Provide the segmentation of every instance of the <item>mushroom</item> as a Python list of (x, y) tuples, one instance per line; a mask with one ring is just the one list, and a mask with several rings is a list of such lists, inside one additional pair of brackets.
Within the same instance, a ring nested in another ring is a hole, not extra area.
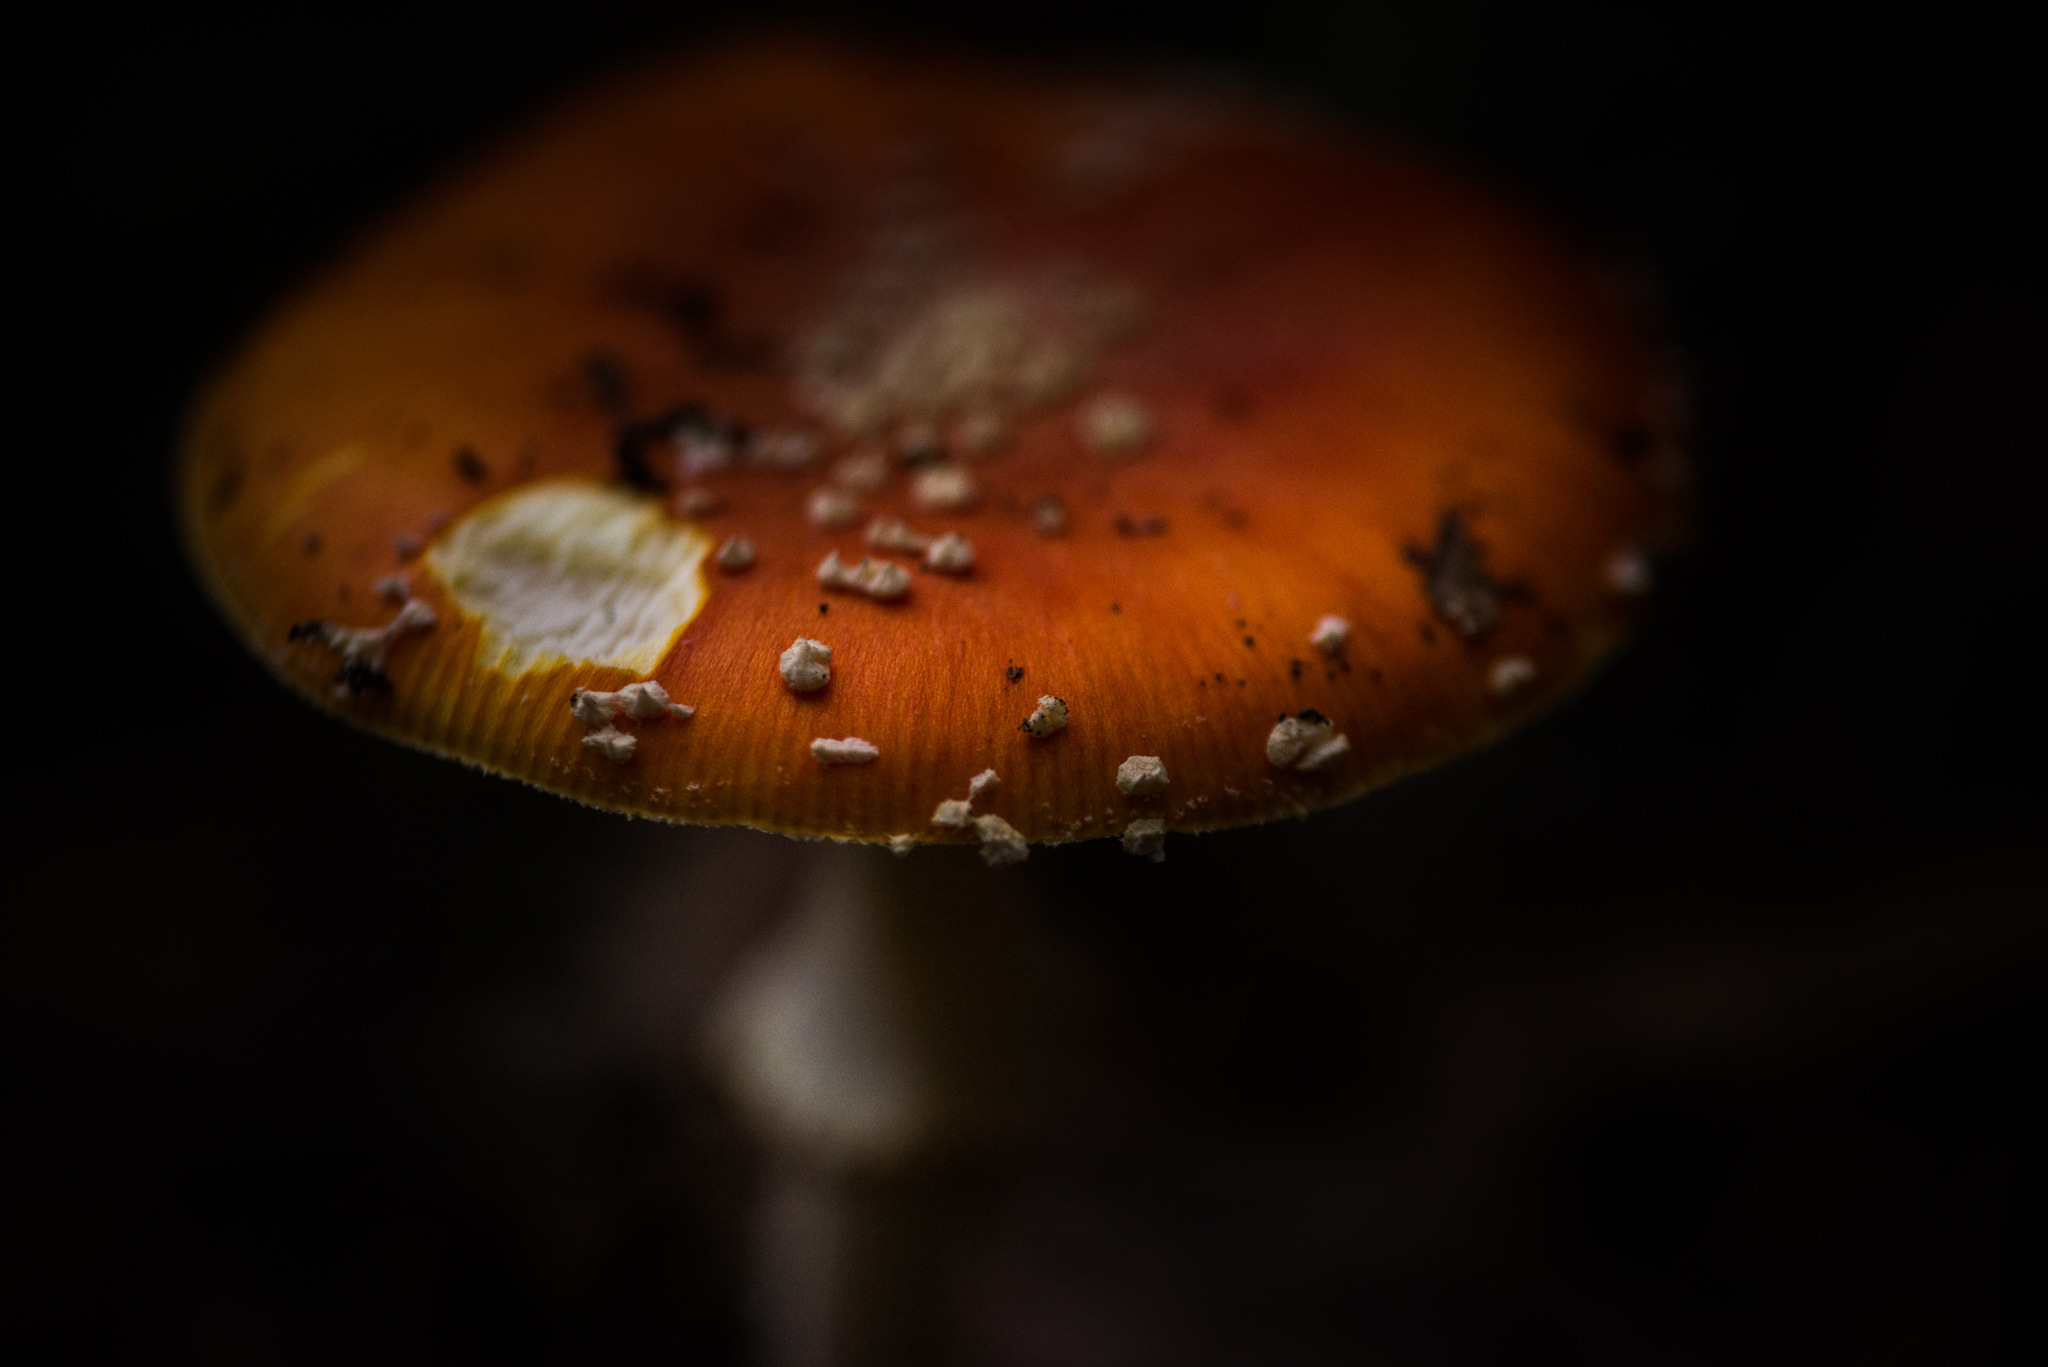
[[(678, 822), (729, 824), (896, 849), (955, 842), (1013, 864), (1038, 843), (1110, 838), (1156, 859), (1168, 834), (1214, 830), (1325, 808), (1477, 745), (1567, 695), (1625, 634), (1684, 515), (1667, 375), (1615, 290), (1542, 224), (1403, 153), (1225, 94), (1102, 83), (1091, 96), (1005, 71), (772, 42), (728, 48), (605, 88), (391, 224), (262, 327), (196, 406), (177, 472), (187, 546), (219, 609), (290, 687), (361, 726), (602, 808)], [(646, 304), (587, 285), (628, 267), (691, 282), (736, 329), (790, 339), (783, 360), (715, 366)], [(1064, 152), (1104, 109), (1176, 108), (1172, 155), (1136, 149), (1115, 177), (1059, 194)], [(948, 537), (913, 591), (901, 566), (839, 558), (867, 512), (898, 521), (944, 513)], [(644, 683), (689, 704), (698, 720), (584, 728), (570, 702)], [(747, 528), (722, 549), (688, 516), (702, 476)], [(480, 486), (416, 431), (444, 434), (507, 479)], [(979, 814), (946, 810), (966, 775), (1001, 771)], [(507, 242), (532, 263), (533, 287), (502, 286)], [(1003, 672), (1014, 661), (1045, 691), (1029, 714)], [(887, 444), (918, 467), (893, 476), (865, 455)], [(735, 249), (736, 223), (775, 237), (774, 252)], [(335, 687), (337, 666), (374, 668), (376, 687)], [(396, 609), (371, 590), (403, 572), (412, 596)], [(941, 129), (943, 162), (902, 155)], [(945, 446), (972, 434), (972, 472)], [(796, 140), (818, 173), (791, 172)], [(297, 552), (316, 533), (334, 553)]]

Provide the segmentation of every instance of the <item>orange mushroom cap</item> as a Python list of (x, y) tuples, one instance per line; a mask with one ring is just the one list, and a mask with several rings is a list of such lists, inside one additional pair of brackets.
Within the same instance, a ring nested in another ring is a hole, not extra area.
[(1333, 804), (1483, 741), (1565, 694), (1624, 633), (1654, 550), (1681, 526), (1668, 380), (1615, 291), (1542, 227), (1447, 174), (1332, 128), (1214, 92), (1024, 75), (958, 61), (778, 43), (731, 48), (632, 77), (538, 127), (374, 235), (273, 317), (197, 406), (179, 472), (192, 557), (227, 616), (291, 686), (360, 725), (590, 803), (655, 817), (859, 840), (972, 840), (976, 813), (1029, 842), (1116, 835), (1149, 854), (1162, 833), (1245, 824)]

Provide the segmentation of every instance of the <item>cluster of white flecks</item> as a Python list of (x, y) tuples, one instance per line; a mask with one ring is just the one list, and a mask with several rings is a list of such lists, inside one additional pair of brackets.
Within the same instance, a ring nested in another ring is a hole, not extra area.
[[(344, 672), (366, 669), (376, 674), (382, 674), (394, 644), (408, 632), (430, 629), (438, 620), (432, 608), (423, 599), (409, 598), (392, 621), (380, 627), (348, 628), (325, 622), (315, 622), (294, 630), (294, 639), (311, 639), (340, 655)], [(336, 685), (336, 696), (350, 696), (350, 686), (344, 682)]]
[(1069, 707), (1063, 699), (1049, 694), (1039, 698), (1035, 710), (1022, 724), (1022, 728), (1035, 738), (1045, 738), (1064, 728), (1069, 720)]
[(892, 562), (865, 557), (853, 565), (846, 564), (835, 549), (820, 564), (816, 573), (818, 583), (823, 587), (859, 593), (878, 601), (891, 601), (901, 598), (911, 588), (911, 575), (906, 569)]
[(1332, 723), (1316, 712), (1306, 710), (1293, 717), (1282, 717), (1268, 734), (1266, 751), (1269, 762), (1276, 767), (1304, 772), (1316, 772), (1327, 768), (1352, 749), (1348, 737), (1336, 732)]
[(944, 573), (963, 574), (973, 569), (975, 559), (972, 543), (958, 533), (948, 532), (935, 537), (918, 533), (901, 518), (876, 517), (866, 528), (864, 539), (872, 548), (913, 552), (921, 555), (926, 569)]
[(728, 573), (738, 573), (751, 567), (756, 563), (757, 555), (754, 543), (747, 537), (735, 535), (727, 538), (714, 554), (713, 559), (720, 568)]
[(1000, 781), (995, 770), (986, 768), (970, 780), (967, 799), (946, 799), (939, 803), (930, 822), (935, 826), (953, 829), (973, 828), (980, 843), (981, 858), (991, 867), (1003, 867), (1021, 862), (1028, 857), (1029, 847), (1022, 834), (1001, 817), (990, 814), (976, 815), (972, 810), (974, 802)]
[(779, 656), (779, 672), (786, 685), (794, 692), (803, 693), (815, 691), (831, 681), (833, 648), (817, 640), (799, 637)]
[(821, 737), (813, 740), (810, 747), (812, 756), (821, 765), (849, 765), (870, 763), (879, 757), (879, 748), (863, 738), (849, 737), (836, 739)]
[(1505, 698), (1519, 692), (1536, 678), (1538, 672), (1534, 661), (1524, 655), (1507, 655), (1494, 660), (1488, 669), (1488, 687), (1495, 696)]
[(1158, 756), (1132, 755), (1119, 766), (1115, 781), (1119, 791), (1128, 796), (1142, 797), (1155, 795), (1165, 790), (1169, 783), (1168, 772)]
[(637, 747), (637, 737), (617, 727), (616, 720), (620, 714), (635, 720), (650, 720), (666, 716), (685, 721), (694, 715), (694, 707), (671, 702), (666, 691), (658, 682), (648, 680), (630, 684), (614, 692), (580, 689), (572, 693), (569, 706), (575, 719), (593, 730), (583, 738), (583, 745), (616, 764), (623, 764), (632, 758)]

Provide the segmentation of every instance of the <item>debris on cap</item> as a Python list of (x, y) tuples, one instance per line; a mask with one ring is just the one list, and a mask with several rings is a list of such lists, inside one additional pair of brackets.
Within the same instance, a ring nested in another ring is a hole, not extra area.
[(787, 687), (796, 692), (811, 692), (823, 687), (831, 680), (832, 647), (816, 640), (798, 637), (779, 657), (779, 671)]
[(679, 514), (688, 517), (707, 517), (722, 511), (726, 502), (711, 490), (698, 486), (691, 486), (682, 490), (674, 499), (674, 507)]
[(408, 632), (427, 630), (439, 620), (429, 604), (416, 598), (407, 600), (391, 622), (379, 628), (345, 628), (322, 620), (294, 624), (287, 633), (290, 641), (310, 640), (335, 652), (341, 656), (340, 668), (333, 680), (337, 697), (352, 696), (368, 690), (389, 691), (390, 683), (383, 673), (390, 653), (397, 641)]
[(1149, 796), (1164, 791), (1169, 782), (1168, 774), (1161, 760), (1155, 756), (1132, 755), (1118, 767), (1116, 782), (1118, 789), (1127, 796)]
[(1411, 545), (1404, 548), (1403, 556), (1420, 571), (1426, 595), (1437, 614), (1467, 639), (1483, 635), (1498, 623), (1501, 607), (1501, 586), (1488, 575), (1482, 564), (1482, 549), (1469, 533), (1463, 514), (1454, 508), (1440, 513), (1435, 545), (1427, 549)]
[(830, 487), (822, 487), (813, 491), (806, 501), (806, 516), (813, 526), (826, 530), (837, 530), (849, 526), (860, 518), (862, 510), (859, 498), (846, 490)]
[(1347, 619), (1336, 615), (1325, 615), (1318, 620), (1309, 636), (1309, 641), (1326, 655), (1334, 657), (1340, 653), (1351, 635), (1352, 625)]
[(864, 739), (853, 737), (834, 739), (820, 737), (813, 740), (810, 747), (813, 758), (822, 765), (864, 764), (878, 759), (879, 751), (877, 747)]
[(993, 868), (1010, 866), (1028, 859), (1029, 847), (1022, 834), (1000, 816), (984, 815), (974, 818), (974, 824), (980, 843), (980, 853), (984, 863)]
[(891, 601), (902, 597), (911, 588), (911, 576), (907, 570), (891, 562), (864, 557), (855, 565), (849, 566), (842, 561), (836, 550), (829, 553), (816, 572), (817, 580), (822, 586), (860, 593), (878, 601)]
[(1044, 494), (1031, 504), (1030, 515), (1033, 528), (1040, 536), (1057, 537), (1065, 533), (1068, 523), (1067, 511), (1064, 502), (1054, 494)]
[(963, 467), (950, 465), (936, 465), (919, 472), (912, 480), (912, 499), (919, 507), (931, 511), (961, 511), (973, 507), (979, 496), (978, 484), (972, 473)]
[(631, 759), (637, 747), (637, 738), (611, 725), (582, 737), (582, 744), (615, 764), (623, 764)]
[(931, 825), (952, 828), (965, 828), (972, 820), (971, 803), (971, 799), (943, 799), (937, 806), (931, 819)]
[(1064, 700), (1047, 694), (1041, 697), (1034, 712), (1022, 723), (1021, 728), (1035, 737), (1042, 738), (1052, 735), (1066, 726), (1068, 719), (1068, 708)]
[(891, 853), (899, 857), (903, 857), (912, 853), (918, 843), (913, 835), (906, 833), (890, 835), (887, 840), (887, 845)]
[(1612, 592), (1625, 596), (1640, 596), (1648, 593), (1655, 587), (1655, 572), (1649, 557), (1638, 547), (1631, 545), (1616, 549), (1606, 561), (1604, 567), (1604, 580)]
[(1000, 783), (1000, 779), (994, 768), (987, 768), (974, 776), (969, 782), (969, 801), (978, 800), (984, 792)]
[(411, 589), (409, 577), (403, 572), (396, 572), (378, 578), (373, 584), (373, 593), (389, 602), (401, 604), (411, 597)]
[(1156, 428), (1150, 413), (1140, 401), (1128, 395), (1108, 394), (1098, 398), (1084, 408), (1078, 417), (1079, 433), (1084, 444), (1097, 453), (1109, 457), (1129, 457), (1141, 453), (1154, 439)]
[(1316, 772), (1327, 768), (1352, 749), (1348, 737), (1335, 731), (1329, 719), (1312, 709), (1305, 709), (1291, 717), (1282, 716), (1269, 733), (1266, 745), (1267, 759), (1275, 767), (1306, 772)]
[(757, 555), (754, 543), (747, 537), (735, 535), (726, 539), (715, 553), (713, 559), (720, 568), (729, 573), (736, 573), (748, 569), (756, 563)]
[(943, 573), (964, 574), (972, 570), (975, 563), (975, 554), (972, 544), (959, 534), (949, 532), (936, 539), (925, 551), (924, 564), (927, 569)]
[(886, 455), (881, 450), (865, 449), (841, 458), (832, 468), (832, 480), (841, 487), (860, 493), (875, 493), (884, 487), (889, 475), (889, 467)]
[(1495, 696), (1506, 697), (1516, 692), (1534, 680), (1537, 674), (1537, 668), (1533, 660), (1524, 655), (1508, 655), (1496, 659), (1488, 669), (1488, 686)]
[(1122, 834), (1122, 846), (1126, 853), (1149, 858), (1155, 863), (1164, 861), (1165, 822), (1160, 818), (1141, 818), (1130, 822)]

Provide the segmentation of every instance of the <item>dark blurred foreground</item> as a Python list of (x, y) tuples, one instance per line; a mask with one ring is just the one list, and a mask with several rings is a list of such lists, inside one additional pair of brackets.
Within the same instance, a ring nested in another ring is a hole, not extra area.
[[(1224, 65), (1431, 143), (1532, 198), (1655, 279), (1694, 370), (1705, 478), (1702, 535), (1650, 634), (1579, 701), (1505, 746), (1305, 824), (1175, 842), (1158, 869), (1103, 846), (1037, 852), (1019, 873), (1096, 989), (1097, 1091), (1060, 1142), (875, 1181), (874, 1201), (949, 1212), (949, 1275), (932, 1292), (931, 1331), (959, 1361), (996, 1364), (1681, 1362), (2030, 1361), (2041, 1347), (2041, 1088), (2048, 965), (2039, 734), (2043, 413), (2035, 83), (2014, 33), (1732, 16), (1719, 6), (1595, 20), (1452, 7), (1319, 22), (1304, 8), (931, 24), (901, 9), (895, 25), (1010, 49), (1136, 51)], [(345, 732), (273, 687), (212, 618), (177, 558), (164, 471), (185, 397), (274, 294), (511, 117), (649, 43), (703, 32), (651, 6), (597, 5), (516, 26), (501, 15), (336, 10), (246, 25), (221, 16), (69, 28), (12, 55), (34, 248), (17, 255), (18, 409), (15, 720), (7, 949), (10, 1300), (72, 1360), (112, 1348), (198, 1362), (743, 1358), (745, 1246), (769, 1172), (699, 1067), (699, 1017), (722, 969), (772, 933), (793, 847), (770, 837), (633, 825)]]

